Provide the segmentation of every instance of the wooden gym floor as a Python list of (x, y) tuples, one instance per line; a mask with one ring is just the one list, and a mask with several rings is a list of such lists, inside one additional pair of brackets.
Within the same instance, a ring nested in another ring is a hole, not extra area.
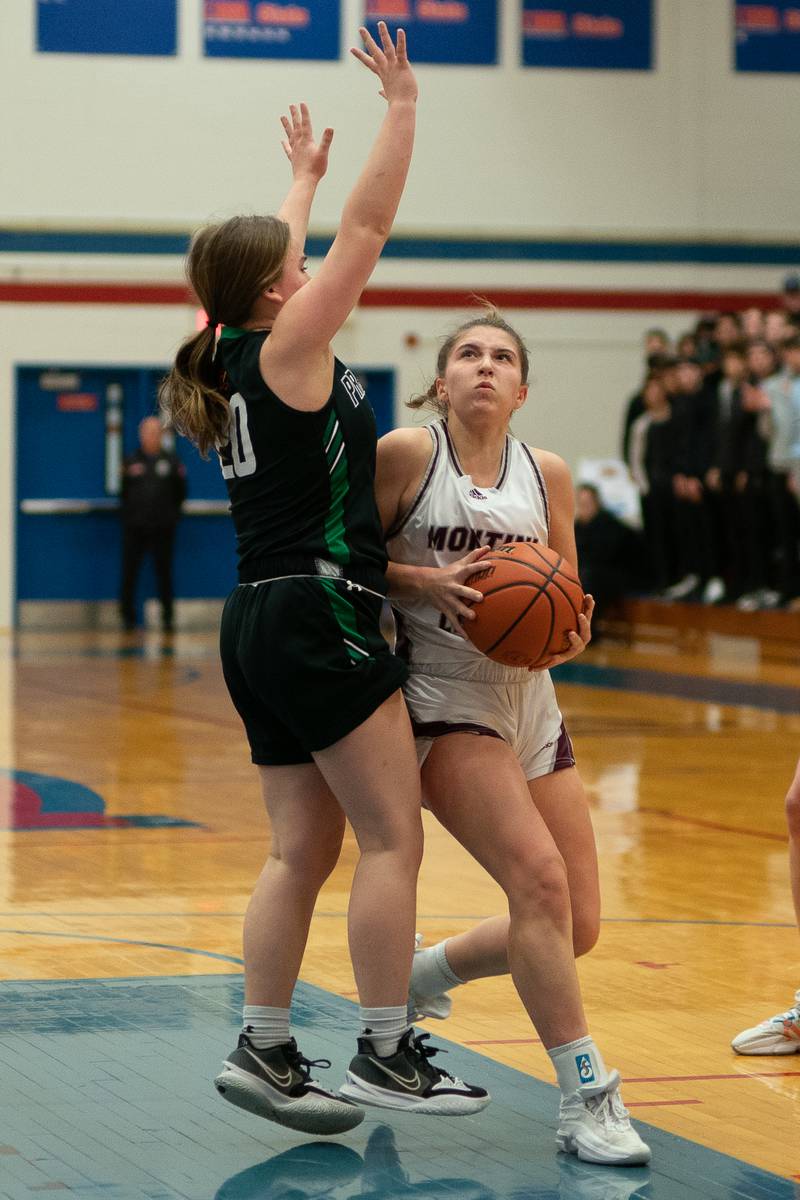
[[(739, 1030), (789, 1006), (800, 983), (800, 958), (789, 889), (782, 801), (800, 746), (800, 678), (795, 659), (753, 638), (703, 633), (682, 642), (645, 628), (630, 643), (602, 641), (556, 676), (561, 704), (591, 796), (601, 862), (604, 919), (600, 944), (579, 966), (591, 1027), (608, 1063), (621, 1069), (626, 1102), (655, 1148), (651, 1169), (592, 1169), (554, 1154), (555, 1099), (550, 1066), (507, 979), (480, 982), (458, 991), (451, 1020), (428, 1026), (452, 1050), (447, 1066), (490, 1087), (495, 1103), (481, 1116), (459, 1120), (369, 1117), (355, 1133), (331, 1143), (310, 1142), (223, 1104), (209, 1084), (220, 1058), (234, 1042), (241, 994), (240, 921), (268, 841), (254, 771), (222, 682), (213, 634), (26, 634), (0, 639), (0, 1198), (28, 1200), (46, 1191), (116, 1200), (175, 1198), (451, 1196), (455, 1200), (723, 1197), (800, 1197), (800, 1056), (740, 1059), (728, 1047)], [(330, 1056), (338, 1079), (352, 1049), (354, 985), (345, 947), (345, 906), (355, 850), (349, 837), (339, 867), (322, 894), (298, 990), (296, 1015), (306, 1053)], [(420, 882), (418, 927), (430, 942), (503, 909), (499, 891), (426, 814), (426, 853)]]

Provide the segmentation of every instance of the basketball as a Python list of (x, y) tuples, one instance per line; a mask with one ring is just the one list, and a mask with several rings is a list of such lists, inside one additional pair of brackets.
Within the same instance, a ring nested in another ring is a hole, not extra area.
[(482, 593), (483, 601), (474, 605), (475, 619), (463, 624), (472, 643), (491, 660), (510, 666), (534, 668), (569, 648), (568, 632), (578, 632), (578, 617), (583, 608), (584, 593), (575, 568), (553, 549), (541, 543), (512, 542), (499, 547), (477, 563), (478, 570), (464, 582)]

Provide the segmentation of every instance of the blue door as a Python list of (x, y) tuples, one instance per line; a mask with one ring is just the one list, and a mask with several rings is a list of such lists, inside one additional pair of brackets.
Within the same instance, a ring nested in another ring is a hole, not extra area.
[[(18, 601), (116, 601), (119, 592), (121, 541), (117, 509), (120, 459), (138, 446), (138, 422), (157, 411), (157, 389), (165, 368), (26, 366), (17, 370), (17, 443), (16, 466), (17, 500), (16, 573)], [(187, 469), (188, 497), (185, 514), (178, 527), (175, 557), (175, 593), (177, 598), (222, 598), (236, 581), (234, 532), (227, 510), (227, 495), (216, 455), (205, 461), (187, 441), (178, 437), (175, 449)], [(393, 426), (394, 372), (390, 369), (354, 369), (367, 389), (381, 435)], [(146, 563), (139, 585), (139, 602), (156, 594), (151, 564)]]

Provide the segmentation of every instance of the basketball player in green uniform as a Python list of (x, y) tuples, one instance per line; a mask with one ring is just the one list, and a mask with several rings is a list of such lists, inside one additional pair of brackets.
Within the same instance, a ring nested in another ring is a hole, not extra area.
[[(355, 375), (334, 357), (329, 344), (357, 302), (391, 229), (412, 156), (417, 88), (400, 29), (395, 46), (381, 21), (379, 44), (362, 28), (363, 48), (352, 52), (379, 80), (388, 108), (372, 149), (344, 207), (339, 231), (315, 279), (307, 278), (303, 249), (311, 203), (326, 166), (332, 130), (315, 143), (307, 110), (302, 105), (283, 120), (294, 183), (277, 217), (240, 217), (203, 229), (193, 239), (188, 258), (188, 276), (208, 316), (208, 328), (185, 340), (161, 392), (166, 415), (204, 452), (218, 450), (237, 536), (240, 583), (225, 603), (220, 642), (225, 679), (258, 764), (271, 831), (271, 850), (246, 913), (244, 930), (245, 1002), (242, 1034), (215, 1083), (231, 1103), (295, 1129), (317, 1134), (342, 1132), (363, 1120), (362, 1103), (425, 1113), (472, 1113), (488, 1104), (488, 1093), (449, 1076), (431, 1063), (434, 1052), (409, 1029), (406, 1006), (413, 942), (416, 882), (422, 847), (418, 771), (410, 726), (401, 691), (406, 669), (390, 652), (379, 628), (386, 560), (373, 491), (376, 433), (373, 414)], [(349, 944), (361, 1005), (361, 1036), (341, 1094), (331, 1093), (312, 1078), (310, 1064), (291, 1037), (289, 1012), (317, 893), (338, 860), (346, 818), (352, 823), (360, 851), (348, 911)]]

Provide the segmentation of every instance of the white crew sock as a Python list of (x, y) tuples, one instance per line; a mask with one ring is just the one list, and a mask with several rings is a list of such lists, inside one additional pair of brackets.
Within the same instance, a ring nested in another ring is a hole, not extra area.
[(368, 1037), (379, 1057), (388, 1057), (396, 1052), (400, 1041), (409, 1028), (406, 1005), (392, 1007), (370, 1008), (360, 1007), (359, 1011), (360, 1027), (360, 1036)]
[(601, 1055), (591, 1037), (587, 1035), (568, 1043), (552, 1048), (548, 1052), (556, 1071), (559, 1086), (564, 1096), (569, 1096), (584, 1084), (602, 1084), (608, 1080), (608, 1072)]
[(413, 958), (411, 980), (411, 991), (418, 996), (434, 996), (447, 991), (464, 983), (452, 970), (446, 956), (447, 939), (431, 947), (416, 951)]
[(246, 1004), (243, 1008), (243, 1019), (242, 1032), (246, 1035), (253, 1046), (258, 1049), (266, 1049), (290, 1042), (290, 1008), (279, 1008)]

